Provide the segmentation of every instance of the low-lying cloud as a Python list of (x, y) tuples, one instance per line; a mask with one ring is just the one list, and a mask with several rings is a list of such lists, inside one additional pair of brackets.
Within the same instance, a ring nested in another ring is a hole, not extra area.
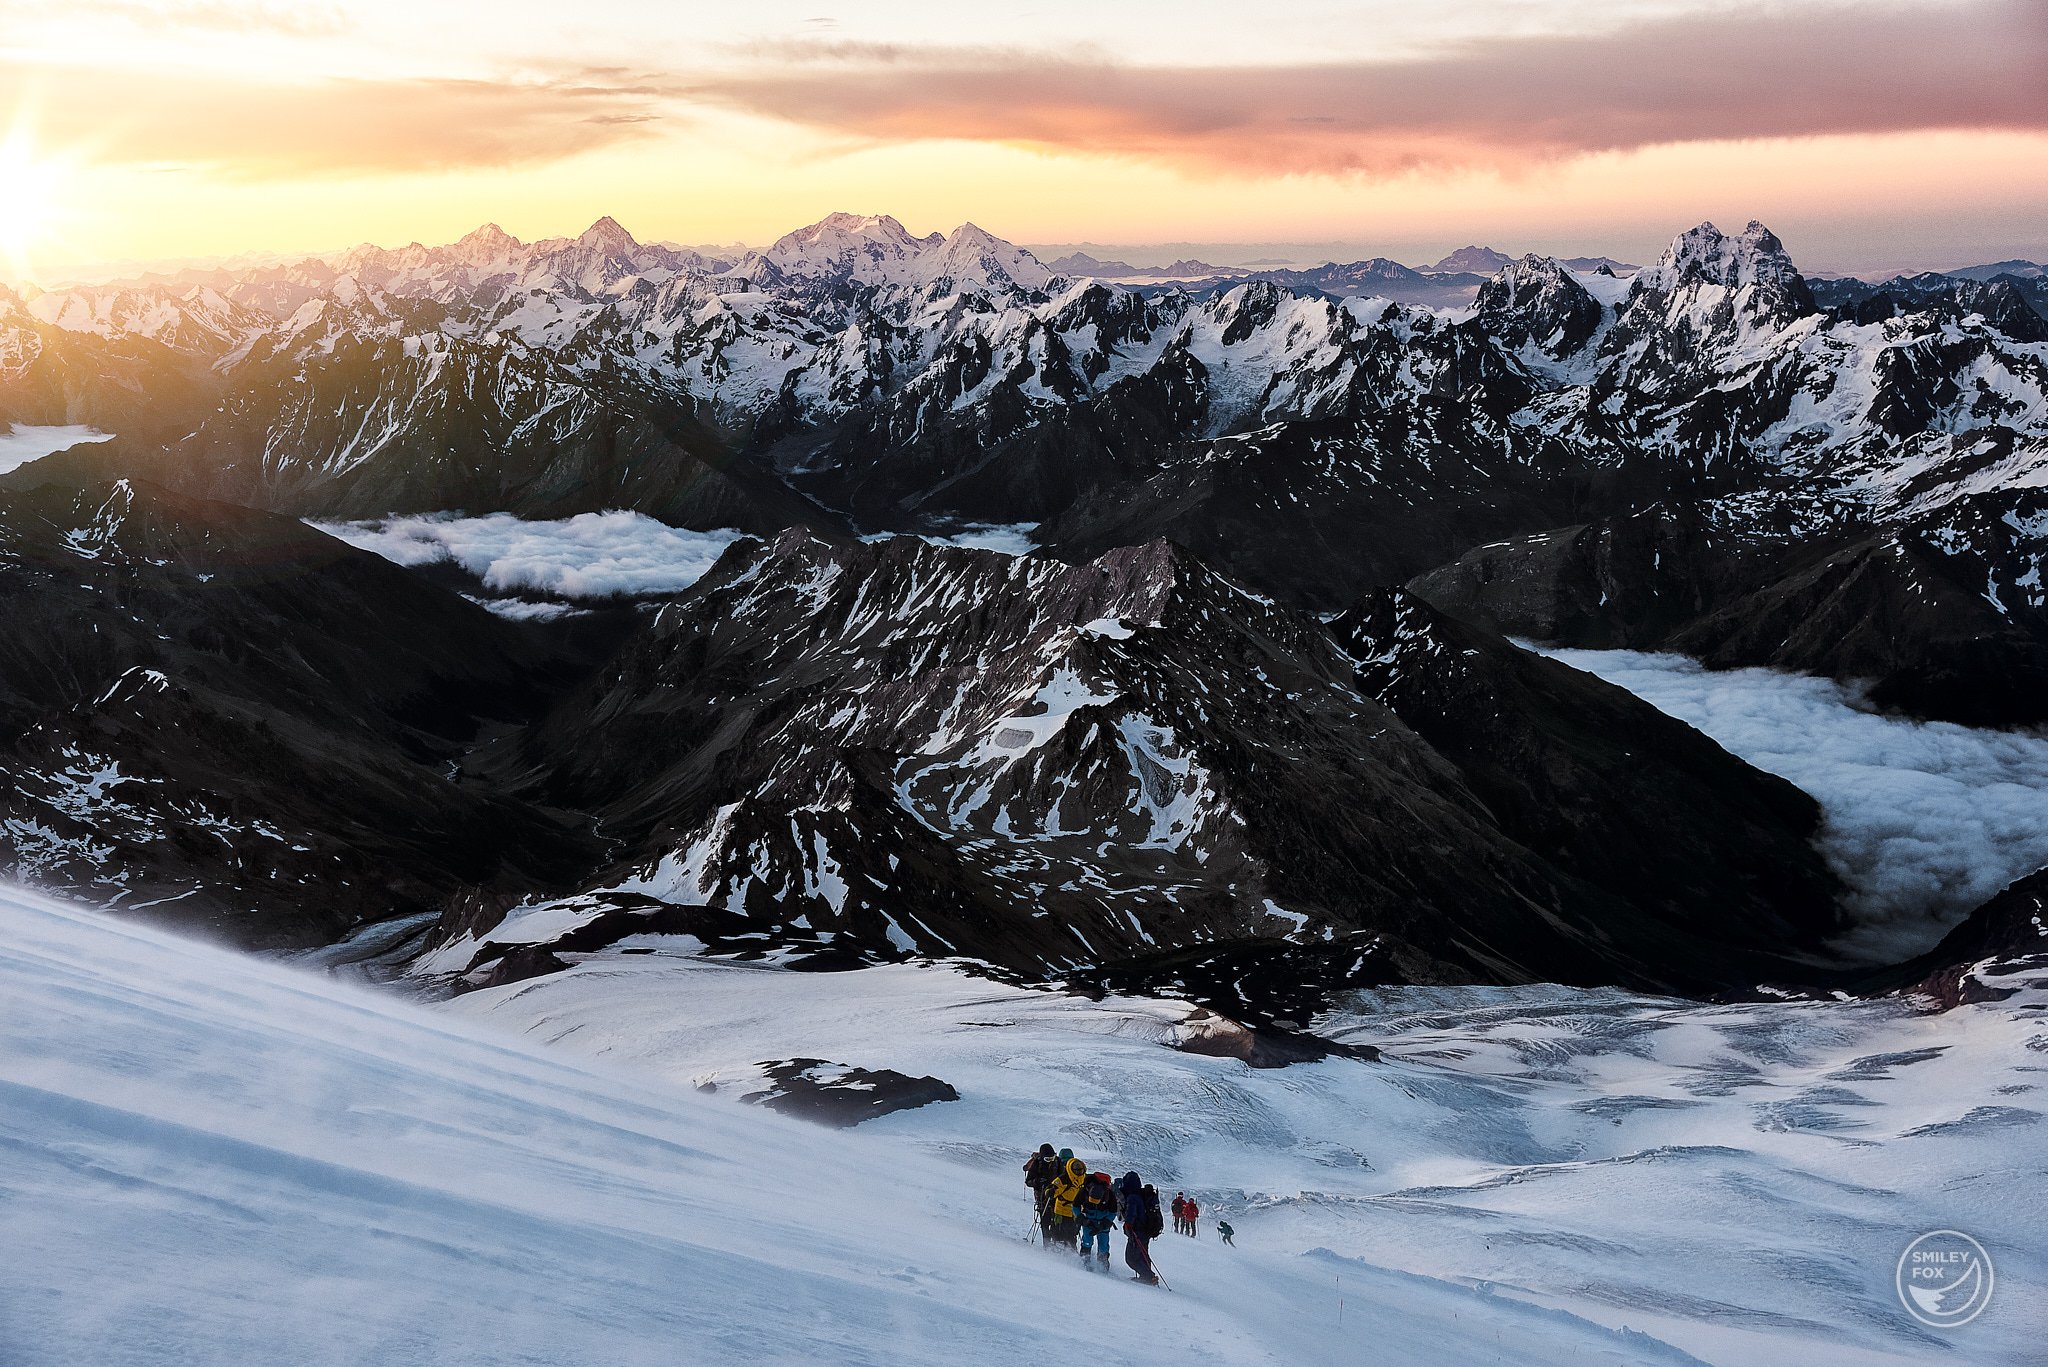
[(1668, 143), (1950, 129), (2048, 130), (2048, 8), (2033, 0), (1966, 0), (1958, 5), (1750, 7), (1668, 15), (1596, 34), (1504, 35), (1464, 41), (1412, 59), (1168, 68), (1033, 52), (810, 41), (755, 51), (753, 65), (690, 86), (693, 97), (873, 141), (963, 138), (1244, 170), (1391, 174), (1433, 165), (1496, 167)]
[(1821, 851), (1851, 889), (1851, 908), (1862, 923), (1838, 945), (1845, 954), (1871, 961), (1895, 960), (1929, 948), (1957, 920), (2017, 878), (2048, 865), (2048, 738), (1886, 717), (1856, 707), (1850, 690), (1830, 680), (1760, 669), (1710, 672), (1686, 657), (1622, 651), (1545, 651), (1547, 655), (1618, 685), (1695, 727), (1753, 765), (1786, 778), (1811, 794), (1827, 814)]
[[(408, 568), (452, 562), (478, 578), (486, 588), (509, 594), (528, 592), (569, 599), (591, 599), (681, 592), (695, 583), (742, 534), (736, 531), (692, 531), (676, 528), (636, 512), (612, 511), (553, 521), (529, 521), (504, 512), (480, 517), (425, 515), (345, 523), (312, 523), (324, 532)], [(540, 609), (521, 614), (515, 611), (507, 615), (546, 615)]]

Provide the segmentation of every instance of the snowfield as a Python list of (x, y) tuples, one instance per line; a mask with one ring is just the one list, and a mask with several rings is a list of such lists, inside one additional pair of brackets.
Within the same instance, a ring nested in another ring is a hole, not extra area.
[[(2032, 1360), (2048, 1321), (2033, 1290), (2048, 1270), (2039, 1228), (2048, 1142), (2038, 1111), (2048, 992), (1925, 1018), (1892, 1003), (1708, 1007), (1557, 989), (1389, 993), (1323, 1023), (1330, 1032), (1388, 1049), (1383, 1065), (1340, 1059), (1268, 1072), (1163, 1048), (1188, 1009), (1170, 1002), (1081, 1000), (1002, 987), (944, 967), (899, 966), (836, 975), (609, 951), (559, 975), (424, 1007), (293, 968), (171, 938), (28, 893), (0, 889), (0, 1186), (11, 1255), (0, 1262), (0, 1316), (10, 1367), (67, 1363), (1168, 1363), (2018, 1363)], [(1168, 1293), (1086, 1275), (1022, 1243), (1029, 1208), (1015, 1165), (1042, 1138), (1204, 1199), (1204, 1237), (1159, 1241)], [(800, 1055), (943, 1076), (963, 1098), (835, 1132), (735, 1102), (762, 1063)], [(1974, 1233), (1998, 1259), (2000, 1296), (1979, 1320), (1946, 1336), (1917, 1326), (1891, 1295), (1892, 1265), (1909, 1238), (1938, 1226)], [(1216, 1243), (1218, 1216), (1238, 1226), (1238, 1249)]]

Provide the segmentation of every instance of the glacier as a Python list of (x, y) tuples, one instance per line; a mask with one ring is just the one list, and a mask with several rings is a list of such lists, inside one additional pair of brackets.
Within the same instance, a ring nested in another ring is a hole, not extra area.
[[(2043, 992), (1925, 1017), (1896, 1002), (1701, 1006), (1592, 990), (1412, 989), (1363, 997), (1319, 1028), (1385, 1049), (1381, 1065), (1342, 1059), (1265, 1071), (1165, 1048), (1188, 1024), (1185, 1004), (1028, 992), (932, 965), (818, 974), (615, 950), (585, 957), (569, 972), (432, 1006), (150, 930), (26, 891), (0, 888), (0, 1184), (13, 1256), (0, 1261), (0, 1325), (18, 1367), (93, 1363), (1036, 1362), (1077, 1354), (1112, 1363), (1352, 1363), (1365, 1336), (1376, 1360), (1423, 1363), (1880, 1363), (2025, 1361), (2048, 1324), (2036, 1298), (2010, 1293), (1952, 1338), (1918, 1327), (1890, 1292), (1891, 1259), (1922, 1229), (1961, 1226), (1992, 1248), (2004, 1288), (2038, 1284), (2048, 1269), (2037, 1231), (2048, 1141), (2038, 1109)], [(1239, 1248), (1167, 1236), (1157, 1246), (1167, 1294), (1084, 1274), (1024, 1244), (1030, 1208), (1016, 1168), (1026, 1148), (1049, 1137), (1116, 1171), (1132, 1165), (1237, 1225)], [(845, 1065), (929, 1067), (963, 1097), (835, 1132), (734, 1101), (761, 1062), (803, 1049)]]

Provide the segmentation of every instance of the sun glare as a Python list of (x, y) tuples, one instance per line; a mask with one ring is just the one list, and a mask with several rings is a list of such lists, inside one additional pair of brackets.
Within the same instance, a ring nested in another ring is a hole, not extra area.
[(27, 132), (18, 127), (0, 140), (0, 262), (12, 275), (26, 279), (32, 272), (32, 253), (39, 246), (51, 241), (58, 225), (63, 164), (56, 158), (39, 154)]

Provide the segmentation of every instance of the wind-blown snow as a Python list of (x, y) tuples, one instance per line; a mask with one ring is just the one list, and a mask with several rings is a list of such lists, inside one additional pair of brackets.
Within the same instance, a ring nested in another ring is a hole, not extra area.
[[(456, 998), (446, 1009), (687, 1084), (704, 1078), (724, 1092), (756, 1086), (763, 1061), (804, 1057), (946, 1079), (962, 1099), (871, 1120), (861, 1133), (898, 1141), (918, 1172), (955, 1162), (987, 1171), (1004, 1210), (1023, 1215), (1017, 1149), (1048, 1140), (1113, 1173), (1132, 1168), (1201, 1200), (1208, 1219), (1202, 1239), (1162, 1238), (1158, 1263), (1190, 1313), (1220, 1309), (1270, 1327), (1269, 1349), (1288, 1362), (1438, 1364), (1469, 1360), (1458, 1331), (1478, 1333), (1485, 1363), (1542, 1363), (1576, 1342), (1586, 1320), (1637, 1331), (1631, 1342), (1579, 1343), (1584, 1362), (1884, 1364), (1949, 1360), (1949, 1344), (1907, 1319), (1890, 1286), (1900, 1249), (1925, 1229), (1959, 1227), (1991, 1246), (2003, 1288), (2048, 1274), (2048, 1247), (2036, 1235), (2048, 1156), (2039, 1087), (2042, 991), (1929, 1019), (1896, 1001), (1717, 1006), (1556, 988), (1389, 990), (1316, 1022), (1320, 1033), (1385, 1049), (1384, 1064), (1338, 1059), (1266, 1072), (1163, 1048), (1189, 1015), (1184, 1004), (1114, 997), (1098, 1002), (995, 985), (949, 968), (897, 965), (826, 975), (666, 955), (646, 936), (635, 953), (589, 954), (569, 972)], [(2048, 1320), (2035, 1297), (2012, 1297), (1953, 1342), (1955, 1362), (2024, 1362)], [(1236, 1225), (1238, 1249), (1216, 1247), (1215, 1219)], [(1349, 1305), (1342, 1330), (1335, 1319), (1338, 1278)], [(1451, 1286), (1479, 1294), (1462, 1305), (1444, 1298)]]
[(725, 549), (743, 535), (735, 530), (693, 531), (677, 528), (635, 511), (607, 511), (552, 521), (525, 520), (504, 512), (478, 517), (437, 514), (343, 523), (311, 523), (319, 529), (398, 564), (413, 567), (440, 562), (456, 562), (492, 589), (537, 591), (572, 599), (681, 592), (702, 577)]
[[(1424, 1060), (1383, 1071), (1348, 1062), (1279, 1075), (1165, 1051), (1156, 1043), (1183, 1007), (1052, 998), (936, 972), (806, 976), (619, 957), (561, 978), (463, 999), (475, 1022), (0, 887), (0, 1207), (7, 1211), (0, 1305), (8, 1367), (167, 1367), (286, 1363), (301, 1367), (724, 1363), (1261, 1365), (1357, 1362), (1357, 1335), (1369, 1329), (1377, 1362), (1454, 1364), (1607, 1362), (1676, 1367), (1696, 1360), (1652, 1337), (1595, 1322), (1673, 1319), (1673, 1307), (1619, 1308), (1582, 1289), (1591, 1317), (1494, 1276), (1589, 1248), (1549, 1233), (1678, 1178), (1751, 1177), (1762, 1193), (1699, 1182), (1687, 1206), (1639, 1204), (1664, 1225), (1655, 1263), (1586, 1259), (1627, 1287), (1659, 1274), (1725, 1205), (1802, 1217), (1720, 1232), (1706, 1252), (1754, 1241), (1762, 1254), (1733, 1287), (1683, 1279), (1688, 1291), (1763, 1305), (1748, 1321), (1693, 1330), (1809, 1364), (1923, 1360), (1928, 1341), (1883, 1293), (1893, 1243), (1933, 1219), (1973, 1229), (2023, 1288), (2044, 1270), (2018, 1205), (1985, 1183), (1922, 1199), (1840, 1185), (1743, 1154), (1539, 1175), (1503, 1196), (1472, 1186), (1462, 1196), (1506, 1214), (1433, 1219), (1430, 1239), (1409, 1208), (1454, 1212), (1449, 1195), (1361, 1206), (1358, 1193), (1389, 1178), (1359, 1165), (1355, 1143), (1384, 1163), (1449, 1139), (1436, 1171), (1469, 1180), (1498, 1169), (1475, 1152), (1522, 1129), (1515, 1087)], [(1171, 1293), (1087, 1275), (1021, 1241), (1030, 1208), (1016, 1169), (1024, 1146), (1054, 1136), (1094, 1157), (1173, 1153), (1209, 1208), (1241, 1225), (1240, 1250), (1167, 1236), (1159, 1260)], [(727, 1056), (752, 1062), (800, 1038), (839, 1054), (959, 1065), (965, 1099), (886, 1117), (854, 1135), (813, 1126), (582, 1056), (622, 1045), (622, 1058)], [(2038, 1178), (2034, 1130), (1981, 1123), (1919, 1146), (1920, 1180), (1999, 1169), (2014, 1184)], [(1953, 1087), (1967, 1061), (1987, 1081), (2016, 1041), (1999, 1014), (1958, 1017), (1956, 1065), (1928, 1070)], [(2019, 1295), (1972, 1326), (1975, 1344), (2016, 1351), (2040, 1326), (2033, 1298)], [(1959, 1098), (1912, 1084), (1881, 1123), (1954, 1119)], [(1892, 1182), (1870, 1154), (1828, 1143), (1819, 1149), (1845, 1174)], [(571, 1046), (554, 1054), (496, 1031), (521, 1025)], [(1262, 1193), (1251, 1213), (1213, 1188), (1228, 1166), (1231, 1184)], [(1483, 1103), (1460, 1139), (1445, 1101)], [(1843, 1318), (1839, 1325), (1763, 1314), (1777, 1306)], [(602, 1011), (540, 1025), (579, 998)], [(1594, 1135), (1623, 1135), (1603, 1116), (1576, 1122)], [(1478, 1263), (1481, 1234), (1500, 1238), (1501, 1257)]]
[(1700, 730), (1749, 763), (1788, 779), (1815, 797), (1826, 813), (1821, 850), (1852, 890), (1854, 908), (1866, 922), (1839, 946), (1860, 958), (1891, 961), (1926, 949), (1962, 916), (2018, 878), (2048, 865), (2048, 737), (1891, 718), (1858, 706), (1853, 691), (1827, 679), (1763, 669), (1709, 671), (1684, 656), (1623, 651), (1546, 650), (1552, 657), (1618, 685)]
[(100, 432), (86, 425), (35, 426), (15, 424), (0, 430), (0, 476), (9, 473), (31, 462), (78, 445), (111, 440), (114, 434)]

